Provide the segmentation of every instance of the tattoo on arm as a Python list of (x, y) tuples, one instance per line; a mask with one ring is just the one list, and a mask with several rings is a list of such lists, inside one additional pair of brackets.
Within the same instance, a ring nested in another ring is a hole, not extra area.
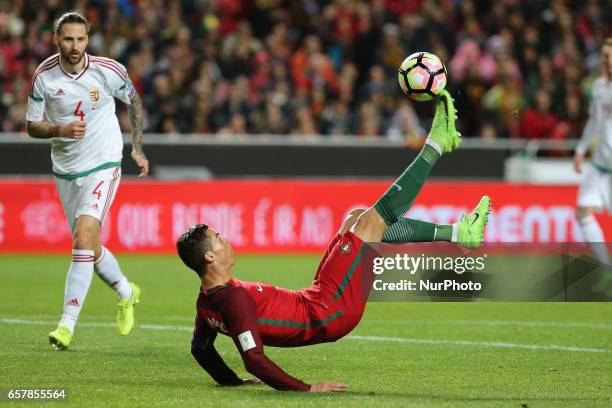
[(133, 145), (134, 149), (140, 152), (143, 152), (142, 146), (143, 128), (143, 109), (142, 100), (136, 92), (132, 98), (131, 97), (131, 102), (128, 106), (128, 110), (131, 124), (131, 131), (133, 139)]
[(60, 132), (60, 126), (56, 125), (43, 121), (27, 121), (26, 126), (27, 133), (33, 138), (46, 139), (56, 137), (58, 137)]

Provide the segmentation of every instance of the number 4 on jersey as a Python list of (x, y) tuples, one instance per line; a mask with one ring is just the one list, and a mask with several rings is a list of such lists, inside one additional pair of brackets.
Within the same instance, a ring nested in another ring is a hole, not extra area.
[(81, 121), (84, 121), (85, 113), (80, 109), (82, 104), (82, 101), (78, 101), (74, 113), (75, 116), (79, 116)]

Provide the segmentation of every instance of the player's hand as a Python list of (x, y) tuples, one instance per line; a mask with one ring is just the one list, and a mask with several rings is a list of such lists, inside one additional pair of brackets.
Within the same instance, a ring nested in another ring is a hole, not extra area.
[(262, 381), (256, 378), (250, 378), (248, 379), (242, 379), (242, 385), (255, 385), (264, 384)]
[(74, 121), (67, 125), (60, 126), (60, 136), (63, 137), (75, 139), (81, 139), (85, 136), (86, 128), (86, 122), (82, 121)]
[(141, 179), (147, 176), (149, 172), (149, 162), (144, 153), (144, 152), (133, 149), (132, 148), (131, 156), (136, 163), (141, 169), (140, 173), (138, 177), (140, 179)]
[(578, 154), (574, 156), (573, 163), (574, 168), (577, 173), (580, 174), (582, 170), (582, 164), (584, 160), (584, 156), (582, 155), (578, 155)]
[(344, 392), (348, 390), (348, 386), (345, 384), (329, 381), (323, 381), (322, 383), (316, 384), (311, 385), (310, 392)]

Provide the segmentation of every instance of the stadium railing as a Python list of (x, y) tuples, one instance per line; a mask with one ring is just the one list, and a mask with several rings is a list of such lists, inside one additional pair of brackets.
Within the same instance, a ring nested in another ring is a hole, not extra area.
[[(146, 134), (144, 138), (146, 151), (153, 165), (152, 174), (160, 178), (167, 178), (262, 177), (388, 177), (397, 174), (418, 151), (418, 146), (407, 146), (403, 140), (391, 140), (384, 137), (269, 135), (240, 135)], [(577, 179), (571, 168), (569, 161), (578, 141), (569, 140), (484, 139), (464, 137), (461, 149), (438, 163), (432, 174), (434, 178), (501, 179), (516, 182), (575, 183)], [(48, 140), (31, 139), (25, 133), (0, 133), (0, 175), (46, 175), (50, 167)], [(124, 174), (136, 174), (137, 170), (130, 160), (124, 160)], [(124, 134), (124, 157), (129, 157), (130, 135)], [(27, 163), (22, 157), (28, 157)]]

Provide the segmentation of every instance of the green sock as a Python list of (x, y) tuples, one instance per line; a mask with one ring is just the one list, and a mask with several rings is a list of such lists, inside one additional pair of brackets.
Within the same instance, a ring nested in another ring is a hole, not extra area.
[(451, 241), (452, 237), (452, 225), (439, 225), (423, 221), (406, 218), (400, 218), (397, 222), (388, 227), (384, 234), (382, 241), (385, 242), (395, 243), (418, 242)]
[(377, 211), (389, 226), (393, 225), (408, 209), (414, 201), (435, 163), (441, 155), (432, 147), (426, 144), (417, 157), (381, 197), (374, 206)]

